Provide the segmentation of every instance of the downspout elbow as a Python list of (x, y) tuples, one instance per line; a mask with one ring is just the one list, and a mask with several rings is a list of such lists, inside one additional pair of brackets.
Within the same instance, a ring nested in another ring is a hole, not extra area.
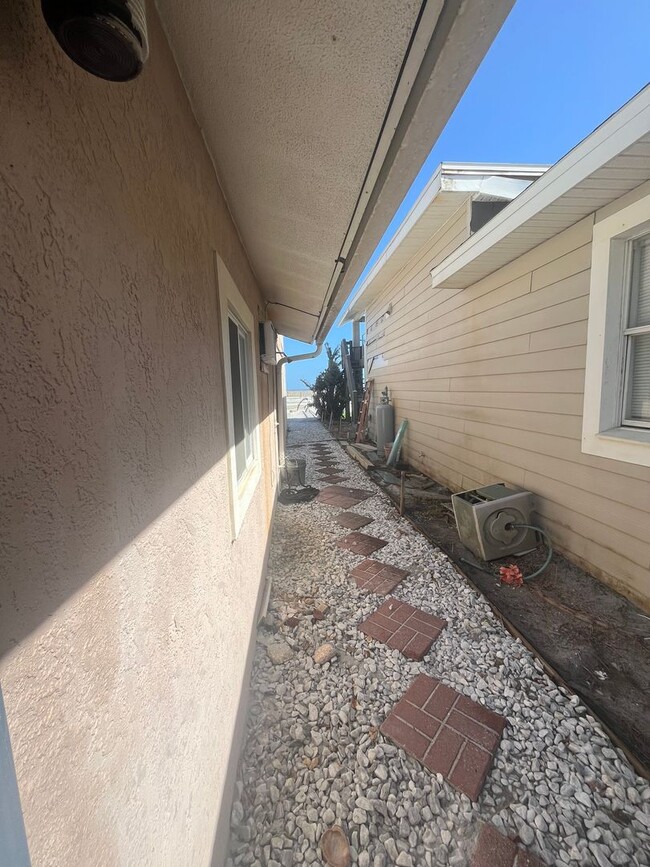
[(321, 352), (324, 341), (319, 341), (316, 345), (316, 349), (312, 352), (291, 356), (284, 356), (277, 362), (277, 366), (280, 367), (284, 364), (287, 364), (292, 362), (312, 359), (317, 357)]

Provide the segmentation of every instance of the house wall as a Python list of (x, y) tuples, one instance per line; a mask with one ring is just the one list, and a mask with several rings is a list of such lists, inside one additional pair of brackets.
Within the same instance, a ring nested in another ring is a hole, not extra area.
[(382, 322), (381, 335), (369, 348), (367, 356), (382, 356), (372, 370), (375, 397), (388, 384), (395, 405), (396, 425), (408, 418), (405, 457), (416, 467), (457, 491), (500, 480), (534, 491), (538, 520), (549, 531), (555, 545), (579, 564), (636, 601), (650, 606), (650, 469), (581, 453), (582, 416), (593, 215), (464, 291), (431, 286), (430, 270), (463, 241), (464, 208), (460, 210), (368, 308), (365, 321), (369, 322), (392, 302), (392, 314)]
[(0, 676), (31, 856), (34, 865), (206, 865), (223, 861), (234, 768), (243, 731), (244, 695), (256, 607), (261, 596), (275, 485), (274, 376), (258, 375), (263, 474), (237, 540), (230, 539), (222, 353), (214, 259), (218, 252), (257, 319), (262, 313), (262, 299), (226, 205), (153, 6), (149, 4), (150, 58), (142, 77), (130, 84), (108, 84), (81, 71), (64, 56), (43, 24), (38, 0), (13, 0), (0, 11), (0, 342), (2, 346), (0, 385), (0, 524), (2, 531), (0, 601)]

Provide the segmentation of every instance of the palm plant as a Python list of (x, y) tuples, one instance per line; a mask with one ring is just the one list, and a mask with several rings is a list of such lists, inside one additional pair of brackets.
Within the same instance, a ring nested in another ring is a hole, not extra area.
[(347, 413), (348, 403), (348, 396), (345, 375), (340, 362), (340, 348), (332, 349), (329, 344), (325, 345), (328, 363), (326, 369), (320, 373), (312, 385), (303, 379), (303, 383), (312, 391), (312, 399), (311, 404), (314, 408), (316, 413), (321, 420), (333, 419), (338, 420)]

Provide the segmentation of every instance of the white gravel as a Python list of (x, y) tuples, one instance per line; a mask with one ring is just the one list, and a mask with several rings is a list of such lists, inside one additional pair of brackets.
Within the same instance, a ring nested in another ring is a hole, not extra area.
[[(548, 865), (650, 865), (650, 787), (631, 767), (576, 696), (555, 686), (529, 651), (499, 624), (484, 599), (459, 576), (447, 558), (397, 515), (393, 505), (333, 439), (330, 448), (347, 479), (343, 484), (375, 491), (375, 495), (352, 509), (375, 520), (362, 530), (390, 542), (373, 556), (413, 572), (393, 594), (449, 622), (423, 662), (412, 662), (358, 632), (355, 625), (379, 605), (379, 597), (360, 593), (347, 574), (362, 558), (338, 549), (334, 543), (347, 532), (333, 521), (340, 510), (317, 503), (277, 507), (269, 568), (273, 582), (269, 620), (274, 628), (260, 628), (252, 678), (248, 730), (233, 807), (229, 865), (265, 865), (322, 864), (318, 842), (326, 827), (339, 823), (349, 836), (353, 863), (361, 865), (467, 865), (480, 822), (487, 821), (520, 841)], [(376, 729), (416, 674), (426, 672), (507, 717), (508, 725), (477, 805), (379, 735)], [(280, 625), (282, 617), (300, 607), (300, 597), (313, 597), (332, 606), (321, 622), (305, 616), (295, 628)], [(318, 422), (291, 421), (289, 445), (327, 439), (328, 434)], [(324, 666), (315, 665), (312, 656), (318, 645), (331, 640), (339, 654)], [(307, 483), (318, 487), (311, 449), (290, 448), (290, 457), (308, 457)], [(270, 659), (267, 644), (283, 646), (275, 665)]]

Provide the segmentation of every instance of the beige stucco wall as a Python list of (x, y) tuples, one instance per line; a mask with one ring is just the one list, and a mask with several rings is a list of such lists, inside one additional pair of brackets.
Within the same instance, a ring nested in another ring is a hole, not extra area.
[(231, 796), (226, 782), (241, 731), (240, 704), (274, 498), (275, 460), (272, 376), (258, 375), (264, 474), (236, 542), (230, 538), (220, 334), (213, 250), (219, 253), (257, 318), (262, 302), (154, 10), (149, 3), (151, 55), (144, 74), (134, 83), (118, 85), (98, 81), (70, 64), (45, 28), (37, 0), (12, 0), (0, 13), (0, 340), (2, 346), (0, 392), (0, 524), (2, 531), (0, 602), (0, 672), (33, 865), (209, 865), (219, 815), (226, 816)]
[(367, 355), (379, 357), (372, 370), (375, 396), (388, 384), (395, 405), (396, 423), (409, 419), (405, 455), (412, 464), (458, 491), (498, 480), (510, 482), (536, 494), (537, 519), (548, 529), (555, 545), (594, 574), (642, 604), (650, 607), (650, 469), (581, 453), (581, 441), (592, 227), (601, 214), (589, 217), (476, 284), (462, 290), (431, 287), (430, 269), (466, 238), (466, 212), (462, 207), (420, 254), (407, 264), (380, 296), (369, 303), (365, 321), (372, 322), (392, 302), (392, 313), (381, 321)]

